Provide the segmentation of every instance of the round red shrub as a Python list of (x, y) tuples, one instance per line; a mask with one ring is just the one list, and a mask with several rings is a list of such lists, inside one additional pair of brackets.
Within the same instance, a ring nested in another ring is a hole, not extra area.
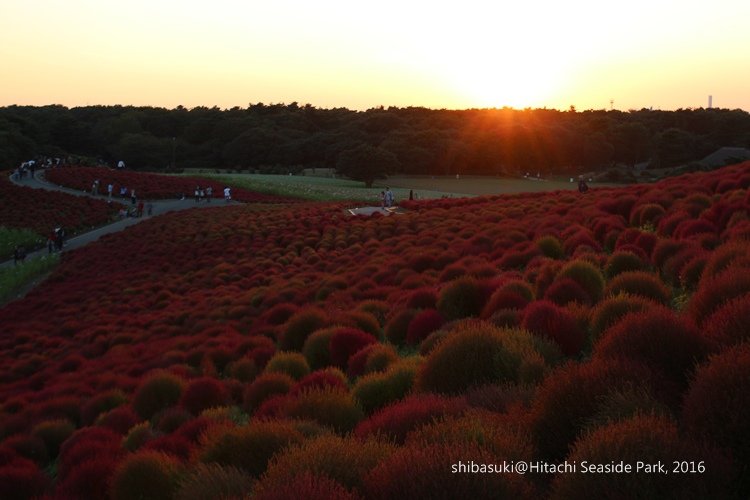
[(417, 427), (444, 416), (461, 414), (467, 407), (465, 399), (456, 397), (450, 397), (431, 394), (421, 394), (408, 397), (401, 401), (390, 405), (380, 410), (359, 424), (354, 431), (355, 436), (362, 438), (370, 436), (376, 436), (402, 444), (408, 433)]
[(81, 408), (81, 423), (84, 425), (92, 425), (100, 414), (105, 413), (127, 402), (127, 398), (121, 390), (114, 389), (97, 395), (89, 399)]
[(445, 323), (445, 319), (437, 310), (431, 309), (428, 309), (418, 312), (411, 321), (407, 330), (406, 343), (412, 345), (418, 344), (434, 331), (438, 329)]
[(182, 395), (184, 383), (180, 378), (167, 372), (157, 372), (147, 377), (139, 386), (134, 395), (132, 404), (137, 413), (143, 418), (147, 419), (158, 412), (176, 404)]
[(523, 328), (534, 334), (554, 341), (566, 355), (571, 356), (580, 353), (586, 341), (586, 335), (573, 316), (566, 310), (547, 300), (539, 300), (529, 304), (524, 312), (521, 324)]
[(394, 451), (394, 445), (373, 440), (362, 440), (352, 437), (341, 437), (329, 434), (307, 440), (300, 445), (291, 447), (273, 457), (270, 461), (266, 472), (257, 484), (254, 493), (262, 496), (268, 492), (277, 491), (294, 480), (294, 478), (306, 473), (310, 473), (327, 477), (342, 485), (351, 491), (361, 491), (362, 482), (365, 475)]
[(257, 500), (285, 500), (293, 498), (302, 498), (306, 500), (361, 500), (363, 497), (324, 475), (315, 474), (308, 472), (304, 472), (272, 488), (260, 488), (253, 492), (253, 498)]
[(57, 457), (61, 446), (75, 431), (75, 427), (70, 421), (62, 419), (45, 421), (38, 424), (32, 429), (32, 434), (42, 440), (46, 447), (49, 457), (53, 459)]
[(100, 498), (104, 492), (110, 491), (112, 477), (121, 459), (119, 454), (100, 453), (94, 457), (76, 464), (65, 476), (58, 475), (55, 491), (56, 495), (61, 498)]
[(623, 272), (630, 271), (638, 271), (645, 270), (646, 266), (639, 256), (631, 252), (619, 250), (613, 253), (608, 259), (604, 269), (606, 275), (609, 279)]
[(295, 352), (277, 352), (268, 362), (265, 367), (264, 373), (283, 373), (292, 377), (293, 379), (298, 380), (310, 373), (310, 368), (306, 359), (301, 353)]
[(546, 290), (544, 295), (544, 299), (552, 302), (558, 305), (563, 306), (572, 303), (590, 305), (592, 301), (591, 297), (587, 293), (577, 282), (570, 278), (561, 278), (554, 281)]
[(554, 355), (548, 355), (549, 348), (543, 346), (544, 342), (521, 330), (502, 330), (486, 322), (474, 321), (467, 321), (459, 324), (432, 350), (418, 372), (417, 386), (420, 390), (448, 394), (460, 394), (470, 387), (503, 381), (512, 381), (535, 382), (542, 378), (546, 367), (547, 359), (553, 360)]
[(130, 406), (121, 406), (101, 415), (97, 420), (95, 424), (111, 429), (120, 434), (124, 434), (133, 426), (140, 422), (140, 418)]
[[(502, 464), (502, 458), (481, 447), (475, 443), (451, 443), (421, 446), (415, 445), (402, 447), (367, 474), (364, 489), (368, 498), (387, 500), (396, 500), (406, 498), (483, 499), (508, 498), (536, 498), (539, 494), (523, 475), (498, 473), (485, 469), (489, 465)], [(419, 473), (415, 475), (415, 466), (419, 467)]]
[(719, 346), (727, 346), (744, 342), (750, 339), (750, 327), (747, 325), (750, 317), (750, 293), (748, 293), (718, 307), (705, 321), (703, 334), (706, 339), (714, 345)]
[(159, 500), (173, 497), (177, 487), (177, 479), (182, 467), (176, 459), (166, 454), (150, 450), (144, 450), (126, 457), (116, 469), (112, 482), (111, 497), (115, 500), (130, 500), (134, 498)]
[(451, 320), (459, 319), (472, 316), (478, 317), (482, 310), (486, 298), (483, 290), (479, 282), (473, 278), (467, 277), (463, 277), (450, 282), (440, 291), (439, 297), (437, 305), (437, 309), (446, 319)]
[(625, 315), (632, 312), (639, 312), (647, 310), (658, 305), (656, 303), (644, 297), (625, 294), (618, 294), (618, 295), (607, 298), (597, 304), (591, 315), (590, 329), (594, 345), (606, 329), (614, 325)]
[(373, 336), (363, 331), (352, 328), (340, 328), (335, 330), (330, 338), (329, 345), (329, 350), (332, 363), (342, 369), (346, 369), (350, 357), (364, 347), (370, 344), (378, 342)]
[(611, 296), (615, 296), (621, 294), (626, 294), (643, 297), (665, 305), (669, 305), (671, 298), (671, 291), (657, 276), (651, 273), (642, 271), (628, 271), (617, 275), (609, 282), (605, 291), (606, 295)]
[(407, 300), (406, 307), (413, 309), (434, 309), (436, 306), (438, 298), (437, 294), (434, 289), (424, 288), (423, 289), (419, 289), (412, 292)]
[(345, 374), (340, 369), (330, 367), (325, 369), (313, 372), (307, 375), (297, 382), (292, 388), (290, 392), (291, 395), (296, 395), (309, 389), (322, 389), (326, 388), (337, 389), (344, 391), (348, 391), (347, 379)]
[(242, 470), (254, 477), (260, 476), (266, 469), (268, 462), (273, 455), (289, 445), (301, 443), (304, 439), (302, 434), (297, 430), (292, 422), (278, 421), (252, 421), (246, 425), (238, 427), (218, 427), (204, 435), (200, 449), (197, 454), (199, 460), (204, 463), (215, 463), (225, 466), (231, 466)]
[[(570, 463), (609, 464), (619, 464), (621, 461), (634, 467), (630, 473), (580, 473), (558, 474), (554, 479), (551, 498), (558, 499), (585, 498), (610, 498), (615, 491), (620, 498), (726, 498), (730, 496), (731, 487), (727, 480), (731, 475), (727, 462), (714, 452), (679, 435), (677, 426), (664, 416), (638, 415), (630, 419), (614, 423), (597, 429), (579, 440), (566, 460)], [(689, 462), (696, 469), (701, 462), (706, 467), (701, 473), (685, 474), (672, 473), (675, 462)], [(650, 464), (662, 463), (667, 473), (651, 473), (635, 470), (635, 465), (640, 462)]]
[(318, 309), (310, 308), (306, 308), (294, 313), (284, 325), (279, 342), (279, 349), (289, 351), (294, 350), (299, 351), (301, 350), (307, 337), (316, 330), (323, 328), (328, 325), (328, 317), (324, 312)]
[(518, 291), (502, 287), (494, 291), (487, 302), (481, 314), (482, 319), (486, 319), (490, 317), (499, 310), (508, 309), (514, 309), (519, 310), (524, 308), (530, 300)]
[[(682, 417), (683, 424), (689, 433), (708, 439), (720, 446), (730, 450), (740, 470), (747, 471), (750, 466), (750, 412), (747, 403), (747, 396), (750, 392), (750, 344), (743, 343), (712, 357), (704, 364), (699, 367), (684, 399)], [(750, 492), (750, 479), (744, 473), (740, 483), (745, 496)]]
[(391, 364), (400, 358), (394, 347), (386, 344), (375, 343), (366, 346), (349, 358), (347, 373), (352, 379), (368, 373), (383, 371)]
[(604, 277), (599, 269), (591, 263), (584, 260), (573, 260), (566, 263), (557, 275), (557, 279), (568, 278), (573, 280), (583, 289), (593, 302), (598, 302), (602, 297), (604, 289), (605, 283)]
[(709, 279), (717, 276), (730, 267), (743, 268), (750, 268), (750, 243), (743, 241), (733, 241), (721, 246), (711, 253), (704, 268), (703, 279)]
[(409, 324), (417, 313), (417, 311), (413, 309), (404, 309), (397, 312), (390, 318), (385, 327), (384, 331), (386, 339), (392, 343), (398, 345), (402, 345), (405, 343)]
[(19, 458), (6, 464), (0, 465), (0, 498), (11, 500), (22, 500), (42, 497), (49, 487), (51, 482), (49, 477), (42, 472), (36, 464), (29, 460)]
[(654, 372), (662, 375), (682, 388), (692, 375), (696, 363), (705, 358), (708, 353), (709, 345), (701, 336), (696, 327), (688, 320), (663, 307), (655, 307), (645, 311), (631, 313), (605, 332), (595, 347), (594, 358), (603, 360), (612, 359), (630, 360), (646, 365)]
[(734, 299), (750, 292), (750, 273), (747, 268), (730, 268), (716, 276), (701, 280), (698, 288), (690, 300), (687, 310), (690, 315), (698, 325), (702, 325), (718, 308)]
[(306, 389), (294, 397), (288, 399), (282, 408), (282, 414), (287, 417), (313, 421), (330, 428), (339, 433), (346, 433), (352, 430), (364, 416), (363, 412), (354, 400), (351, 394), (336, 388), (327, 387), (319, 389)]
[(50, 458), (44, 441), (38, 436), (26, 434), (18, 434), (13, 436), (8, 437), (2, 442), (3, 446), (7, 447), (13, 450), (20, 456), (33, 461), (39, 465), (44, 466), (48, 463)]
[(295, 384), (295, 380), (286, 374), (276, 373), (267, 373), (259, 376), (246, 388), (243, 397), (243, 409), (248, 413), (252, 413), (266, 400), (272, 396), (277, 395), (282, 395), (288, 393)]
[(644, 367), (628, 361), (600, 361), (581, 364), (571, 363), (548, 375), (538, 390), (531, 407), (529, 427), (539, 456), (549, 460), (559, 460), (566, 456), (569, 447), (583, 430), (586, 422), (596, 414), (603, 398), (614, 391), (638, 387), (650, 388), (653, 383), (653, 375)]
[(180, 400), (180, 405), (195, 415), (208, 408), (224, 406), (229, 402), (229, 393), (225, 385), (218, 380), (210, 377), (202, 377), (189, 382)]

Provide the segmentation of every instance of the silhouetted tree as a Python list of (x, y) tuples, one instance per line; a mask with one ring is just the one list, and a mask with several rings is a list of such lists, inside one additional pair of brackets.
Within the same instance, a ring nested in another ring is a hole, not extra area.
[(338, 173), (354, 180), (363, 181), (366, 187), (370, 188), (375, 180), (385, 178), (388, 174), (395, 170), (397, 163), (396, 157), (391, 153), (379, 147), (373, 147), (366, 144), (361, 144), (354, 148), (343, 151), (339, 156), (335, 166)]

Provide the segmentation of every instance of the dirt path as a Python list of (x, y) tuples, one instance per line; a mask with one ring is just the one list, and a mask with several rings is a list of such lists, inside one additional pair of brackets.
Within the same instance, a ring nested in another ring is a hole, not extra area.
[[(103, 226), (67, 239), (62, 252), (66, 252), (86, 245), (108, 234), (124, 230), (128, 227), (148, 219), (174, 211), (184, 210), (194, 208), (206, 208), (241, 204), (234, 201), (227, 203), (223, 201), (197, 203), (192, 199), (187, 198), (183, 200), (158, 200), (152, 201), (153, 207), (152, 215), (145, 214), (139, 218), (124, 218)], [(27, 178), (20, 180), (10, 179), (14, 184), (31, 188), (58, 191), (77, 196), (82, 196), (99, 199), (103, 201), (108, 200), (106, 195), (95, 196), (87, 192), (79, 191), (50, 183), (42, 177), (43, 173), (38, 172), (36, 178)], [(45, 248), (29, 253), (27, 258), (32, 258), (46, 254), (49, 251)], [(0, 263), (0, 268), (14, 266), (13, 259)]]

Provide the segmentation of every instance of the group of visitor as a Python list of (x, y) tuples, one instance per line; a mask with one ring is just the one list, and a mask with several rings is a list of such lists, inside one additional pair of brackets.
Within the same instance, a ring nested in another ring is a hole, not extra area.
[(210, 185), (204, 189), (199, 186), (196, 186), (194, 193), (195, 200), (196, 204), (205, 198), (207, 202), (211, 203), (210, 202), (213, 195), (213, 189)]
[(58, 252), (62, 251), (65, 243), (66, 233), (63, 227), (56, 227), (50, 234), (47, 241), (48, 251), (50, 254), (56, 251)]

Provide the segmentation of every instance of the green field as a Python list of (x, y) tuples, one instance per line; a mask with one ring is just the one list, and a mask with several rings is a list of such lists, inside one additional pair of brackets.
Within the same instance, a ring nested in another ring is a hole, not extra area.
[(25, 262), (12, 266), (0, 269), (0, 304), (3, 304), (23, 294), (26, 287), (32, 286), (33, 282), (38, 278), (50, 272), (60, 261), (58, 253), (34, 258), (27, 258)]
[[(375, 205), (380, 205), (380, 194), (384, 187), (379, 187), (366, 188), (363, 182), (337, 178), (325, 177), (273, 175), (255, 174), (207, 174), (203, 173), (196, 176), (221, 182), (231, 186), (239, 187), (261, 193), (298, 198), (315, 201), (352, 201), (363, 202)], [(446, 191), (418, 190), (419, 199), (430, 199), (447, 197), (468, 196), (472, 195)], [(392, 188), (396, 202), (409, 198), (409, 190), (405, 187)]]
[(28, 229), (19, 229), (0, 226), (0, 260), (5, 260), (11, 258), (17, 245), (23, 246), (27, 252), (33, 249), (40, 247), (44, 244), (44, 238), (40, 235)]

